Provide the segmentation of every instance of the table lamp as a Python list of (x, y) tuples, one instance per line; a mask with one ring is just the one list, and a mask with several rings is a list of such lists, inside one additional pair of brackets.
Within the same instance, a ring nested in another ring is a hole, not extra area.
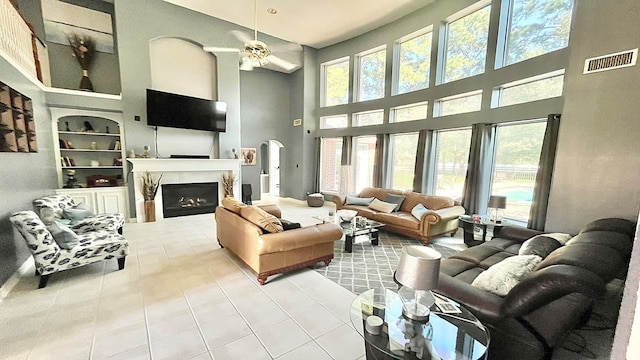
[(428, 322), (429, 319), (430, 307), (436, 302), (430, 290), (436, 287), (438, 280), (441, 254), (435, 249), (419, 245), (412, 245), (403, 247), (398, 266), (395, 276), (397, 281), (402, 285), (398, 293), (403, 303), (402, 313), (405, 318), (419, 322)]
[(490, 221), (497, 224), (501, 223), (504, 216), (504, 210), (502, 210), (506, 208), (506, 203), (507, 197), (503, 196), (491, 195), (488, 204), (489, 211)]

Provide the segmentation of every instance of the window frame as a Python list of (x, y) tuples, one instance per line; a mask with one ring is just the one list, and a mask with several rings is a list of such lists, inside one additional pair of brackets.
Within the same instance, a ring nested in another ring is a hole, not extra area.
[(447, 54), (447, 49), (449, 33), (449, 24), (450, 24), (486, 7), (492, 5), (492, 0), (482, 0), (461, 10), (445, 18), (440, 27), (438, 42), (438, 51), (436, 69), (436, 85), (440, 85), (465, 79), (475, 76), (481, 75), (486, 72), (489, 46), (489, 34), (491, 23), (491, 15), (490, 13), (489, 27), (487, 35), (487, 48), (485, 51), (485, 68), (481, 73), (463, 78), (449, 81), (445, 81)]
[[(350, 64), (351, 56), (345, 56), (340, 58), (325, 62), (320, 65), (321, 84), (320, 85), (320, 108), (338, 106), (342, 105), (349, 104), (351, 100), (350, 97), (350, 91), (351, 85), (349, 82), (351, 78), (350, 73)], [(349, 69), (347, 76), (347, 100), (345, 103), (330, 105), (326, 105), (327, 97), (326, 99), (327, 84), (326, 80), (327, 72), (327, 67), (328, 67), (344, 63), (345, 61)]]
[[(388, 45), (385, 44), (372, 48), (354, 55), (354, 65), (353, 88), (353, 93), (352, 95), (355, 103), (378, 100), (386, 98), (386, 69), (387, 63), (386, 59), (387, 55), (387, 46)], [(380, 97), (364, 100), (360, 99), (360, 85), (361, 75), (360, 71), (362, 58), (380, 51), (384, 51), (385, 57), (384, 63), (385, 71), (382, 78), (383, 86), (382, 96)]]
[(549, 97), (512, 104), (505, 105), (501, 105), (503, 92), (504, 90), (523, 85), (530, 84), (535, 82), (549, 79), (560, 76), (565, 76), (565, 69), (560, 69), (550, 72), (546, 73), (523, 79), (521, 79), (498, 86), (494, 88), (492, 92), (491, 107), (492, 109), (495, 108), (525, 104), (534, 101), (538, 101), (560, 97), (562, 97), (564, 93), (564, 78), (563, 81), (563, 85), (561, 94), (557, 96), (553, 96)]
[[(454, 95), (434, 100), (433, 113), (433, 118), (440, 117), (449, 116), (462, 114), (480, 111), (482, 110), (482, 101), (483, 91), (482, 89), (476, 90), (464, 93)], [(475, 96), (480, 94), (481, 98), (480, 103), (480, 108), (476, 110), (462, 112), (451, 114), (442, 115), (442, 103), (448, 101), (460, 99), (462, 98)]]
[[(400, 123), (417, 121), (424, 120), (428, 119), (429, 107), (429, 101), (422, 101), (422, 102), (407, 104), (394, 107), (390, 107), (390, 112), (389, 123)], [(420, 106), (425, 105), (427, 106), (424, 116), (426, 117), (418, 119), (413, 119), (400, 122), (396, 121), (397, 117), (397, 111), (403, 109)]]
[[(433, 36), (434, 28), (433, 24), (426, 27), (412, 33), (406, 35), (394, 41), (393, 50), (392, 80), (391, 96), (407, 94), (413, 92), (427, 89), (430, 87), (432, 62), (434, 42)], [(427, 34), (431, 34), (431, 45), (429, 53), (430, 70), (429, 70), (427, 82), (427, 86), (425, 88), (399, 93), (400, 76), (400, 55), (401, 45), (406, 42), (410, 41)]]
[[(343, 140), (341, 137), (321, 137), (320, 144), (321, 147), (320, 150), (319, 178), (319, 182), (320, 190), (328, 192), (334, 192), (338, 193), (340, 191), (339, 187), (340, 187), (340, 167), (341, 165), (339, 161), (336, 165), (337, 165), (338, 187), (337, 189), (326, 189), (324, 179), (325, 172), (324, 161), (324, 156), (325, 140), (340, 140), (341, 145)], [(341, 154), (342, 149), (339, 153)]]
[[(323, 116), (319, 118), (319, 129), (344, 129), (349, 127), (349, 118), (348, 114), (334, 114), (336, 115), (331, 115)], [(323, 120), (330, 118), (337, 118), (339, 117), (344, 117), (345, 121), (345, 126), (341, 127), (325, 127), (324, 124)]]
[[(354, 128), (359, 127), (378, 126), (384, 124), (384, 109), (373, 109), (375, 110), (370, 110), (354, 113), (352, 114), (351, 121), (351, 127)], [(371, 114), (374, 113), (382, 113), (382, 122), (378, 124), (360, 125), (356, 123), (358, 121), (358, 117), (361, 115), (367, 114)]]

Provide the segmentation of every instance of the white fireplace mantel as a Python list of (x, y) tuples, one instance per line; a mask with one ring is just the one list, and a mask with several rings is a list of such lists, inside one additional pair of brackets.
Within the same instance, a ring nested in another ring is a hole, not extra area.
[[(132, 164), (133, 177), (136, 209), (136, 216), (137, 222), (144, 222), (144, 198), (141, 191), (140, 180), (141, 173), (148, 172), (155, 175), (162, 174), (161, 184), (197, 183), (200, 182), (216, 182), (221, 183), (222, 175), (231, 171), (236, 175), (236, 179), (240, 179), (241, 160), (237, 159), (159, 159), (131, 158), (127, 161)], [(156, 220), (160, 220), (164, 219), (162, 207), (162, 189), (160, 188), (156, 196)], [(224, 195), (222, 184), (219, 184), (218, 189), (219, 193), (217, 198), (222, 199)], [(234, 186), (234, 197), (240, 198), (240, 186)]]

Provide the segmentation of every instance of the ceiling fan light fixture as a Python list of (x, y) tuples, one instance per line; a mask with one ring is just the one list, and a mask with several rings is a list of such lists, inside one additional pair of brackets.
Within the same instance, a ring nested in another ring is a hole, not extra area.
[(253, 67), (261, 67), (267, 65), (269, 62), (267, 57), (271, 55), (271, 52), (264, 43), (256, 40), (246, 43), (241, 55), (242, 57), (242, 63), (250, 62)]

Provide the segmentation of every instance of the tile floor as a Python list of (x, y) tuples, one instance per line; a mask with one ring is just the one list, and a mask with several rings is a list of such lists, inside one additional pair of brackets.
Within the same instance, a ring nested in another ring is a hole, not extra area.
[[(216, 243), (214, 215), (207, 214), (162, 220), (154, 223), (126, 223), (124, 233), (131, 244), (125, 270), (118, 271), (115, 259), (52, 275), (46, 288), (37, 290), (38, 279), (33, 276), (25, 276), (0, 304), (0, 359), (182, 359), (343, 359), (347, 360), (364, 359), (363, 340), (350, 325), (349, 308), (355, 295), (312, 270), (306, 269), (280, 276), (272, 276), (266, 286), (260, 286), (253, 275)], [(317, 223), (310, 216), (326, 213), (333, 206), (328, 203), (324, 208), (310, 208), (298, 200), (280, 199), (284, 218), (307, 225)], [(461, 238), (439, 238), (441, 244), (464, 249)]]
[[(355, 295), (312, 270), (302, 270), (283, 276), (274, 276), (266, 286), (260, 286), (253, 275), (217, 244), (213, 214), (161, 220), (155, 223), (126, 223), (123, 233), (130, 241), (130, 253), (124, 270), (118, 271), (115, 259), (52, 275), (46, 288), (37, 290), (37, 277), (25, 276), (0, 304), (0, 359), (239, 359), (358, 359), (364, 356), (363, 340), (350, 325), (349, 308)], [(284, 213), (305, 223), (313, 222), (308, 215), (319, 214), (326, 210), (306, 207), (297, 201)]]

